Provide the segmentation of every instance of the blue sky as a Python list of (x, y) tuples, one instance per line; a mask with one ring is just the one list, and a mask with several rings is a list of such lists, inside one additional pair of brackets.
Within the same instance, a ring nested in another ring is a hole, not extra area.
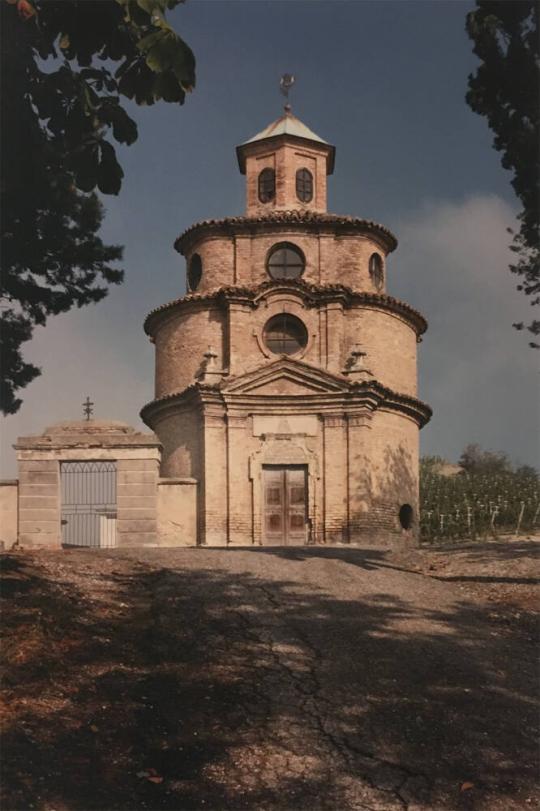
[(125, 245), (126, 282), (100, 304), (54, 318), (27, 347), (26, 357), (42, 367), (44, 375), (27, 388), (20, 413), (2, 421), (2, 477), (16, 475), (12, 444), (18, 435), (37, 433), (56, 420), (80, 418), (87, 393), (96, 403), (96, 417), (124, 420), (140, 426), (138, 411), (153, 393), (153, 350), (141, 327), (148, 310), (185, 292), (184, 260), (173, 249), (174, 238), (195, 220), (242, 213), (244, 205), (244, 178), (238, 173), (234, 148), (280, 115), (279, 75), (289, 71), (297, 77), (291, 96), (294, 113), (323, 138), (337, 146), (336, 168), (329, 187), (329, 210), (381, 221), (397, 235), (400, 245), (389, 261), (389, 291), (424, 312), (431, 326), (420, 348), (420, 396), (434, 407), (434, 419), (422, 432), (422, 452), (457, 458), (467, 441), (506, 451), (516, 460), (538, 465), (538, 354), (527, 348), (527, 338), (510, 327), (515, 320), (530, 320), (532, 311), (506, 268), (509, 260), (507, 226), (511, 226), (519, 208), (484, 119), (471, 112), (464, 100), (468, 75), (477, 64), (463, 26), (472, 2), (400, 0), (278, 2), (189, 0), (169, 15), (176, 28), (192, 47), (197, 57), (197, 88), (182, 107), (163, 104), (131, 110), (139, 125), (139, 141), (118, 151), (126, 176), (120, 197), (104, 199), (107, 210), (103, 236), (108, 241)]

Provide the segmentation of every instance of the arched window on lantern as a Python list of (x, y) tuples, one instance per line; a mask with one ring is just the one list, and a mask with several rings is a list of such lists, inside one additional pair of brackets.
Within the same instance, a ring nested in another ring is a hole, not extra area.
[(187, 275), (188, 287), (190, 292), (195, 291), (199, 286), (202, 276), (202, 261), (200, 255), (195, 253), (192, 256), (189, 262)]
[(299, 200), (305, 203), (311, 202), (313, 198), (313, 174), (306, 168), (297, 169), (296, 176), (296, 193)]
[(378, 291), (382, 289), (384, 282), (384, 276), (383, 261), (381, 257), (378, 253), (373, 253), (370, 258), (369, 263), (369, 273), (372, 281), (375, 287)]
[(272, 201), (275, 196), (275, 171), (271, 168), (265, 168), (260, 173), (258, 177), (258, 195), (260, 202), (265, 203)]

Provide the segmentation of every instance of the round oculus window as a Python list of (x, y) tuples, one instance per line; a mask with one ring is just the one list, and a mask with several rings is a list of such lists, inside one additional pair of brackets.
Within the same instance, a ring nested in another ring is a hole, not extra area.
[(292, 355), (297, 353), (307, 345), (308, 337), (308, 332), (303, 322), (298, 318), (288, 313), (281, 313), (269, 319), (264, 328), (264, 342), (267, 348), (274, 354), (281, 354)]
[(201, 258), (198, 254), (194, 254), (191, 258), (189, 263), (187, 276), (188, 284), (190, 292), (195, 291), (199, 286), (202, 276), (202, 262)]
[(292, 279), (299, 278), (303, 273), (305, 266), (305, 260), (303, 255), (299, 248), (289, 243), (279, 243), (272, 248), (267, 263), (268, 274), (274, 279)]

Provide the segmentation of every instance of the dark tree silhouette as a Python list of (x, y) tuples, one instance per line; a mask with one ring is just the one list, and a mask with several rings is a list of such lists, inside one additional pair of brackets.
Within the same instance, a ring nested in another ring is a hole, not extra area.
[(118, 195), (124, 175), (111, 140), (128, 145), (137, 140), (137, 125), (121, 105), (122, 96), (148, 106), (159, 100), (182, 104), (195, 81), (195, 60), (189, 48), (170, 26), (164, 14), (183, 0), (0, 0), (1, 47), (2, 149), (1, 225), (2, 273), (1, 363), (2, 377), (0, 408), (6, 414), (17, 412), (22, 402), (16, 393), (41, 373), (37, 367), (23, 360), (20, 346), (31, 338), (35, 325), (45, 325), (48, 316), (99, 301), (107, 294), (108, 285), (121, 283), (124, 274), (115, 264), (122, 257), (122, 247), (104, 244), (98, 234), (104, 213), (96, 192)]
[[(475, 73), (469, 76), (466, 99), (471, 109), (485, 117), (494, 133), (494, 148), (502, 153), (501, 161), (504, 168), (513, 172), (512, 186), (523, 207), (518, 217), (520, 226), (511, 246), (515, 259), (509, 269), (520, 278), (516, 288), (531, 298), (530, 303), (537, 306), (540, 302), (540, 215), (538, 197), (540, 174), (539, 92), (540, 88), (540, 41), (538, 27), (539, 6), (535, 0), (477, 0), (477, 8), (466, 16), (466, 30), (473, 42), (473, 50), (481, 62)], [(540, 335), (540, 320), (534, 319), (526, 328), (534, 335)], [(513, 324), (518, 329), (524, 329), (524, 323)], [(530, 347), (539, 348), (537, 342), (530, 342)]]

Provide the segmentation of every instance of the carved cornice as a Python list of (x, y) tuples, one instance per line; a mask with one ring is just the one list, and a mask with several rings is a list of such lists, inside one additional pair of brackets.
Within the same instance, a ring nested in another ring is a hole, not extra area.
[(378, 239), (382, 244), (387, 252), (391, 252), (397, 248), (397, 239), (387, 227), (373, 221), (346, 215), (338, 215), (330, 213), (320, 213), (307, 210), (270, 211), (258, 216), (242, 216), (203, 220), (191, 226), (178, 237), (174, 244), (177, 251), (184, 255), (189, 252), (191, 245), (203, 236), (232, 236), (246, 234), (255, 234), (262, 231), (281, 229), (285, 226), (313, 232), (328, 230), (340, 234), (368, 234)]
[[(172, 413), (199, 405), (205, 408), (209, 406), (220, 406), (225, 414), (232, 407), (237, 417), (243, 409), (246, 413), (292, 413), (318, 413), (331, 420), (336, 417), (336, 412), (351, 415), (351, 419), (355, 420), (360, 407), (366, 415), (380, 408), (384, 410), (400, 413), (410, 418), (422, 427), (428, 422), (432, 414), (431, 408), (419, 399), (395, 392), (375, 381), (350, 382), (345, 381), (341, 392), (318, 392), (311, 394), (303, 394), (300, 399), (297, 394), (284, 395), (223, 391), (216, 386), (206, 386), (196, 383), (182, 390), (157, 399), (144, 406), (140, 413), (144, 422), (151, 428), (156, 417), (161, 414)], [(362, 415), (364, 425), (366, 417)]]
[(296, 280), (269, 280), (258, 285), (248, 286), (226, 286), (205, 294), (191, 294), (164, 304), (150, 312), (144, 322), (145, 333), (152, 336), (163, 315), (175, 309), (183, 309), (207, 303), (214, 302), (221, 307), (226, 308), (230, 302), (241, 302), (255, 309), (268, 295), (275, 292), (287, 291), (301, 295), (306, 306), (314, 307), (336, 301), (341, 302), (345, 308), (357, 306), (371, 306), (400, 315), (413, 327), (418, 337), (427, 330), (427, 321), (419, 312), (409, 305), (389, 295), (369, 292), (357, 292), (342, 284), (318, 285), (309, 283), (301, 279)]

